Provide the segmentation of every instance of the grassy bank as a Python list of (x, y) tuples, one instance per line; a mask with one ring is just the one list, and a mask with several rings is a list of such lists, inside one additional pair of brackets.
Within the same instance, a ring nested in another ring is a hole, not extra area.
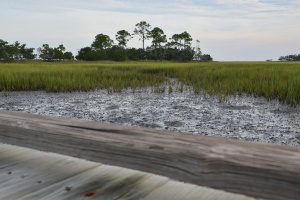
[[(199, 63), (177, 63), (165, 62), (161, 63), (153, 62), (127, 62), (123, 63), (105, 62), (55, 62), (51, 63), (41, 62), (29, 62), (25, 63), (0, 63), (0, 91), (40, 90), (44, 90), (49, 92), (70, 91), (80, 90), (81, 91), (87, 91), (95, 89), (106, 89), (110, 92), (117, 92), (124, 88), (134, 88), (151, 86), (158, 89), (155, 91), (163, 91), (158, 87), (169, 78), (176, 78), (183, 84), (189, 85), (197, 93), (204, 92), (221, 96), (225, 96), (229, 94), (239, 94), (246, 93), (273, 99), (277, 98), (290, 104), (295, 105), (300, 104), (300, 62), (221, 62)], [(171, 85), (166, 88), (169, 92), (177, 90), (182, 91), (182, 88), (171, 88)]]

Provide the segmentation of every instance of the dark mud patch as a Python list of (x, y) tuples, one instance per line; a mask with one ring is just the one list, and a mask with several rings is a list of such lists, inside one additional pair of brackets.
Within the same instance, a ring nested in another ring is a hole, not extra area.
[(114, 110), (119, 109), (119, 106), (117, 105), (112, 105), (107, 107), (106, 106), (106, 110)]
[(19, 101), (15, 102), (10, 102), (6, 104), (9, 106), (17, 106), (22, 104), (22, 102), (17, 102)]
[(223, 109), (234, 110), (249, 110), (252, 108), (249, 106), (238, 106), (229, 105), (225, 106), (222, 106)]
[(163, 127), (159, 125), (154, 123), (146, 123), (142, 121), (139, 121), (135, 123), (138, 124), (136, 125), (143, 127), (156, 129), (160, 129)]
[(253, 105), (256, 106), (260, 106), (266, 104), (268, 102), (254, 102)]
[(73, 101), (70, 103), (75, 104), (80, 104), (84, 102), (82, 101)]
[(181, 127), (185, 125), (181, 122), (179, 121), (178, 121), (166, 121), (164, 122), (165, 126), (172, 127)]
[(191, 109), (187, 106), (183, 106), (177, 105), (172, 107), (174, 108), (172, 109), (179, 110), (186, 110)]
[(131, 123), (132, 121), (132, 119), (124, 117), (116, 117), (118, 118), (114, 118), (110, 121), (113, 123), (117, 123), (122, 124)]
[(298, 111), (295, 109), (286, 109), (282, 110), (280, 109), (277, 109), (269, 111), (274, 114), (296, 114)]

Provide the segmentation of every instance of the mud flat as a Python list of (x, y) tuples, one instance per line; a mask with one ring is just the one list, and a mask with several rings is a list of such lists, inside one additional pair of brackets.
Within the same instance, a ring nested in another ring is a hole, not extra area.
[(119, 93), (108, 94), (106, 90), (100, 90), (92, 92), (52, 93), (48, 93), (40, 91), (26, 92), (18, 92), (0, 93), (0, 109), (5, 110), (16, 111), (43, 115), (58, 116), (88, 120), (107, 122), (130, 126), (140, 126), (158, 129), (163, 129), (172, 131), (238, 139), (243, 140), (300, 147), (300, 108), (295, 108), (278, 102), (277, 100), (269, 101), (263, 98), (257, 98), (250, 96), (229, 97), (225, 102), (219, 102), (218, 98), (202, 95), (193, 94), (192, 92), (154, 93), (149, 89), (136, 90), (134, 94), (131, 90), (125, 90)]

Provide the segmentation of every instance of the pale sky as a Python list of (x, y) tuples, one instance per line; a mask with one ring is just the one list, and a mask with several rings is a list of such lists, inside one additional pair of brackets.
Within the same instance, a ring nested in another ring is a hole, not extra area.
[[(281, 56), (292, 54), (300, 54), (300, 0), (172, 0), (0, 0), (0, 38), (13, 44), (17, 39), (21, 44), (26, 43), (28, 47), (38, 48), (46, 43), (54, 48), (63, 43), (67, 50), (76, 54), (80, 48), (90, 46), (97, 34), (102, 33), (108, 35), (114, 40), (117, 31), (124, 29), (132, 33), (136, 24), (141, 21), (146, 21), (153, 27), (161, 27), (169, 38), (174, 34), (186, 31), (191, 34), (195, 42), (198, 38), (203, 53), (210, 54), (216, 61), (263, 61), (267, 59), (277, 60)], [(128, 43), (129, 47), (141, 48), (142, 44), (137, 36)], [(150, 46), (150, 40), (145, 44)]]

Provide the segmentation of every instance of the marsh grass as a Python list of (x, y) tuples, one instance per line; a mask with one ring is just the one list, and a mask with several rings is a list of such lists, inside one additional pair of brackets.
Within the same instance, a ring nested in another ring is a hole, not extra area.
[[(294, 106), (300, 104), (300, 62), (215, 62), (201, 63), (197, 62), (185, 63), (157, 62), (127, 62), (123, 63), (107, 62), (55, 62), (51, 63), (41, 62), (27, 62), (23, 63), (0, 63), (0, 90), (6, 93), (10, 91), (43, 90), (50, 92), (88, 91), (98, 89), (107, 89), (108, 92), (118, 92), (124, 89), (130, 88), (134, 91), (138, 88), (152, 87), (154, 92), (162, 92), (167, 91), (170, 93), (176, 91), (183, 92), (186, 86), (193, 89), (195, 93), (204, 93), (217, 96), (221, 99), (229, 95), (244, 94), (244, 93), (256, 96), (262, 96), (268, 99), (278, 99)], [(180, 82), (175, 89), (169, 82), (165, 84), (170, 78), (175, 78)]]

